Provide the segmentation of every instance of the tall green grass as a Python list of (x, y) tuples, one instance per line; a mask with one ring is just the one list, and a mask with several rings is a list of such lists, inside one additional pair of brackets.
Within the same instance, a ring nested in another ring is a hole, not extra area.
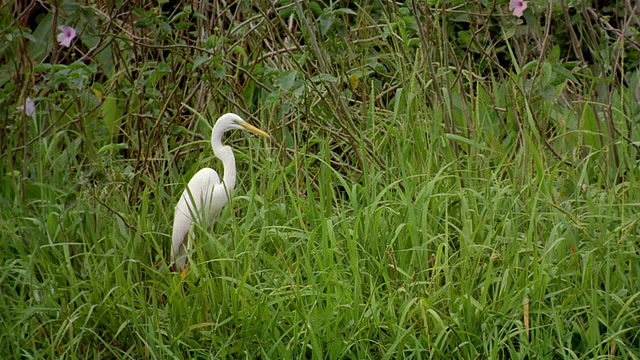
[[(136, 50), (128, 39), (116, 37), (113, 68), (102, 85), (99, 75), (87, 75), (78, 89), (63, 81), (40, 95), (35, 118), (11, 108), (0, 167), (0, 355), (9, 358), (348, 358), (640, 358), (640, 257), (638, 223), (640, 200), (635, 143), (638, 106), (633, 93), (622, 85), (604, 89), (589, 70), (574, 70), (558, 58), (518, 67), (523, 44), (514, 38), (472, 38), (469, 47), (486, 46), (483, 62), (453, 58), (460, 51), (447, 35), (445, 6), (427, 13), (408, 4), (380, 8), (367, 2), (358, 14), (326, 8), (315, 14), (317, 2), (271, 8), (280, 16), (270, 21), (253, 19), (267, 41), (242, 26), (243, 14), (268, 14), (269, 8), (238, 8), (237, 18), (209, 17), (229, 26), (214, 26), (213, 51), (238, 46), (208, 61), (213, 54), (188, 44), (188, 32), (175, 24), (162, 55), (149, 45)], [(209, 146), (210, 125), (218, 115), (233, 110), (273, 134), (273, 142), (234, 133), (224, 139), (235, 149), (239, 175), (235, 195), (211, 230), (199, 229), (187, 277), (168, 269), (173, 208), (188, 179), (204, 165), (222, 171)], [(494, 59), (507, 44), (515, 68), (506, 70)], [(29, 73), (58, 77), (65, 68)], [(631, 131), (613, 136), (604, 129), (609, 125)], [(275, 57), (270, 49), (288, 44), (289, 50)], [(144, 63), (121, 61), (134, 52)], [(137, 31), (167, 31), (161, 24)], [(142, 11), (139, 17), (163, 21)], [(501, 23), (507, 30), (524, 24)], [(420, 34), (417, 22), (432, 31)], [(341, 33), (360, 41), (342, 41)]]

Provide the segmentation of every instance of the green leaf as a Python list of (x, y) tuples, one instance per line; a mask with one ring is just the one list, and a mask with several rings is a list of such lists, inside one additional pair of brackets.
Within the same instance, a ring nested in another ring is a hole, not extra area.
[(576, 83), (579, 83), (578, 79), (567, 69), (563, 66), (559, 64), (553, 64), (551, 65), (553, 70), (555, 73), (560, 75), (566, 79), (570, 80)]
[(320, 30), (322, 35), (326, 35), (329, 30), (335, 19), (335, 16), (331, 14), (322, 14), (317, 20), (320, 26)]
[(108, 152), (117, 151), (124, 149), (128, 149), (129, 147), (127, 143), (110, 143), (101, 147), (98, 151), (99, 154), (108, 153)]
[(41, 19), (33, 33), (32, 32), (33, 38), (38, 40), (29, 43), (27, 48), (30, 59), (34, 63), (40, 63), (50, 52), (53, 46), (51, 32), (53, 20), (53, 14), (49, 12), (45, 17)]
[(585, 106), (582, 113), (581, 122), (581, 128), (583, 135), (583, 141), (584, 145), (588, 146), (593, 150), (600, 150), (602, 146), (600, 139), (600, 131), (598, 125), (597, 119), (595, 114), (590, 106)]
[(33, 71), (36, 72), (46, 72), (50, 70), (52, 66), (51, 65), (50, 63), (43, 63), (35, 66), (34, 65)]
[(268, 108), (273, 106), (280, 98), (280, 92), (281, 91), (277, 90), (269, 93), (264, 101), (264, 105), (268, 107)]
[(118, 106), (118, 100), (114, 93), (110, 93), (106, 98), (102, 105), (102, 112), (103, 120), (112, 137), (118, 129), (123, 114), (122, 110)]
[(334, 14), (339, 15), (345, 14), (349, 15), (353, 15), (356, 16), (357, 14), (356, 12), (351, 9), (347, 8), (341, 8), (333, 11)]
[(451, 140), (471, 146), (487, 152), (492, 152), (493, 150), (471, 139), (469, 139), (465, 137), (454, 134), (448, 133), (444, 134), (444, 136), (449, 140)]
[(212, 58), (212, 56), (208, 55), (203, 55), (205, 56), (200, 56), (195, 59), (193, 63), (193, 70), (197, 69), (200, 65), (211, 60)]
[(275, 86), (280, 87), (283, 91), (287, 92), (288, 91), (293, 87), (297, 73), (297, 70), (293, 69), (294, 70), (288, 70), (281, 73), (277, 78), (275, 82)]
[(321, 73), (311, 78), (312, 81), (315, 82), (337, 82), (338, 78), (330, 74), (325, 73)]

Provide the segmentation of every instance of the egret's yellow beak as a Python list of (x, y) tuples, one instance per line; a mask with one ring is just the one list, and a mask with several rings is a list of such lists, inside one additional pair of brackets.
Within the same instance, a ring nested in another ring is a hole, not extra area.
[(241, 122), (240, 125), (246, 130), (257, 135), (267, 138), (271, 138), (271, 136), (267, 133), (260, 129), (246, 122)]

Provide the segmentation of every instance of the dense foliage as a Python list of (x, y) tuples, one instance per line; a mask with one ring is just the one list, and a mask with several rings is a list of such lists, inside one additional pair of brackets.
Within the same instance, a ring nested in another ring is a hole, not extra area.
[[(158, 358), (188, 357), (275, 358), (640, 358), (640, 150), (639, 5), (622, 1), (529, 1), (521, 17), (514, 16), (509, 1), (344, 1), (214, 2), (78, 1), (11, 1), (0, 7), (0, 277), (0, 358), (61, 357)], [(203, 166), (219, 169), (208, 142), (213, 121), (224, 112), (234, 112), (271, 133), (272, 142), (230, 133), (224, 140), (235, 148), (240, 179), (234, 198), (212, 230), (199, 229), (191, 267), (185, 279), (168, 267), (173, 208), (188, 179)]]

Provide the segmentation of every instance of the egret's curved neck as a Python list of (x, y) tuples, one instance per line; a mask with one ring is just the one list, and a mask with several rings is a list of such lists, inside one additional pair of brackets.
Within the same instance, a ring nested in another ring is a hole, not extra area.
[(217, 136), (212, 137), (212, 146), (214, 155), (222, 161), (224, 174), (223, 175), (223, 181), (225, 185), (227, 192), (230, 194), (235, 187), (236, 183), (236, 173), (235, 158), (231, 147), (222, 145), (222, 132)]

